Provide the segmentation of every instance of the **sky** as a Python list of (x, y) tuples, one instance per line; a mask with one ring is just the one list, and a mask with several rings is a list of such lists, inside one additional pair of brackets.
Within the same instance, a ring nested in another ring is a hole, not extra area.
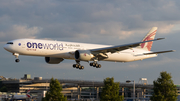
[[(165, 71), (172, 74), (172, 78), (175, 84), (180, 84), (180, 49), (179, 45), (180, 41), (179, 39), (180, 35), (180, 1), (178, 0), (106, 0), (0, 0), (0, 57), (0, 75), (9, 78), (22, 78), (26, 74), (31, 74), (31, 77), (37, 77), (50, 78), (52, 77), (60, 79), (103, 81), (106, 77), (114, 77), (115, 81), (120, 82), (124, 82), (127, 80), (135, 80), (137, 84), (140, 78), (147, 78), (149, 85), (160, 76), (160, 72)], [(177, 51), (172, 53), (161, 54), (157, 57), (145, 60), (125, 63), (113, 62), (106, 62), (100, 61), (99, 63), (103, 66), (99, 69), (92, 67), (91, 68), (87, 62), (80, 62), (86, 68), (83, 70), (79, 70), (72, 67), (75, 62), (74, 60), (65, 60), (59, 64), (50, 65), (45, 62), (44, 57), (26, 56), (19, 56), (20, 62), (15, 64), (15, 57), (10, 53), (4, 50), (3, 46), (9, 41), (11, 40), (23, 38), (29, 38), (53, 40), (66, 41), (111, 45), (121, 45), (141, 41), (143, 38), (152, 27), (158, 27), (156, 38), (162, 37), (167, 39), (154, 42), (152, 47), (152, 51), (175, 50)]]

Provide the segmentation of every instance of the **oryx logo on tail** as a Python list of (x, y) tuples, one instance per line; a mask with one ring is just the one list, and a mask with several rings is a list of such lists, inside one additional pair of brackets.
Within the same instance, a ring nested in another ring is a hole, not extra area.
[(29, 89), (26, 94), (26, 95), (29, 99), (31, 97), (30, 93), (30, 89)]
[[(144, 38), (142, 41), (143, 42), (144, 41), (153, 40), (154, 39), (156, 34), (157, 28), (158, 27), (153, 27), (149, 32)], [(141, 48), (145, 50), (150, 51), (153, 43), (153, 41), (152, 42), (142, 43), (139, 48)]]

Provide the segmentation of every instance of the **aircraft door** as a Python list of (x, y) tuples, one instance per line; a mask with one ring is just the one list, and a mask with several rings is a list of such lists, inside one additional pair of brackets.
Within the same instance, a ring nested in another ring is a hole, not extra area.
[(26, 45), (25, 41), (22, 41), (21, 44), (22, 48), (25, 48), (26, 46)]

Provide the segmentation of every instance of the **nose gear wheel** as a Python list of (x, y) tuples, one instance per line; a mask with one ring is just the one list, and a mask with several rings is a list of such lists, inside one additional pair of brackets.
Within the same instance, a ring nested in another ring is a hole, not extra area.
[(19, 59), (15, 59), (15, 62), (20, 62), (20, 60)]

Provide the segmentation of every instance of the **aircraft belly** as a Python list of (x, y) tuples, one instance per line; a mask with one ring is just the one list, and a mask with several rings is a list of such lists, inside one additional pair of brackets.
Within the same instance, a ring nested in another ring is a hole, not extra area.
[(111, 54), (108, 54), (108, 58), (103, 61), (109, 61), (122, 62), (128, 62), (133, 61), (133, 55), (129, 53), (115, 53)]
[(74, 55), (70, 54), (66, 52), (64, 53), (60, 53), (47, 55), (46, 56), (59, 58), (70, 59), (74, 59)]
[(134, 56), (135, 61), (140, 60), (146, 59), (158, 56), (156, 54), (152, 54), (150, 55), (146, 55), (138, 56)]

